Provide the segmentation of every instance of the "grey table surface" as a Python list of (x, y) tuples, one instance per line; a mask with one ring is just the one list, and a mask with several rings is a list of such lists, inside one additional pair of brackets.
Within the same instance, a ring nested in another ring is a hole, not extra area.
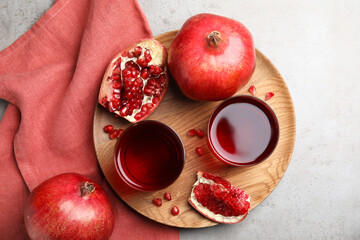
[[(180, 229), (180, 239), (306, 239), (360, 239), (360, 106), (360, 1), (354, 0), (337, 1), (333, 0), (322, 1), (302, 0), (287, 1), (283, 0), (264, 1), (256, 0), (251, 1), (239, 0), (224, 1), (208, 0), (189, 1), (141, 0), (139, 2), (147, 17), (154, 35), (181, 28), (184, 21), (191, 16), (203, 12), (208, 12), (226, 16), (239, 20), (249, 28), (253, 35), (256, 47), (264, 53), (274, 64), (284, 77), (292, 95), (296, 112), (297, 130), (295, 149), (291, 162), (282, 180), (271, 195), (250, 214), (243, 223), (232, 225), (222, 225), (201, 229)], [(0, 49), (7, 47), (32, 26), (52, 4), (53, 0), (0, 0)], [(0, 99), (0, 117), (8, 104)]]

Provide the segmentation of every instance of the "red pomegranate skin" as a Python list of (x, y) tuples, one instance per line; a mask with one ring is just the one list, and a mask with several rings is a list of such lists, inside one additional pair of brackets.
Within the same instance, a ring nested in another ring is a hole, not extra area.
[[(25, 208), (25, 227), (28, 234), (31, 239), (57, 239), (61, 240), (82, 239), (86, 240), (105, 239), (109, 239), (112, 233), (114, 226), (114, 213), (110, 202), (103, 189), (95, 182), (81, 175), (72, 173), (58, 175), (44, 182), (34, 189), (30, 195)], [(82, 197), (81, 190), (81, 185), (86, 182), (92, 184), (96, 189), (92, 192), (88, 192), (84, 191)]]
[[(256, 59), (255, 50), (252, 35), (244, 25), (235, 20), (217, 15), (204, 13), (193, 16), (186, 21), (174, 39), (169, 49), (168, 64), (171, 73), (183, 94), (192, 99), (197, 100), (211, 101), (222, 100), (230, 97), (236, 93), (236, 91), (246, 85), (250, 79), (255, 69)], [(211, 34), (214, 32), (220, 34)]]

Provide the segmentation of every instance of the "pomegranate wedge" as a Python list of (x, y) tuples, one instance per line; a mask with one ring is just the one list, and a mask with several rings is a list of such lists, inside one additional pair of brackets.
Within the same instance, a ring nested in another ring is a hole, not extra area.
[(154, 39), (146, 39), (129, 47), (118, 54), (110, 63), (103, 78), (98, 99), (99, 103), (110, 111), (126, 119), (131, 122), (135, 122), (143, 120), (154, 111), (164, 97), (168, 86), (169, 78), (166, 65), (167, 57), (167, 52), (164, 46)]
[(246, 194), (243, 190), (234, 186), (229, 182), (222, 178), (209, 173), (199, 171), (197, 174), (197, 180), (193, 186), (190, 197), (188, 201), (194, 208), (206, 217), (216, 222), (229, 224), (241, 222), (248, 215), (250, 208), (250, 196)]

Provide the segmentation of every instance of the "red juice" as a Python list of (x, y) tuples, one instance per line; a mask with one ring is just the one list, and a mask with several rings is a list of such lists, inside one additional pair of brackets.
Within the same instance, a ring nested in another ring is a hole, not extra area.
[(118, 172), (123, 180), (129, 185), (137, 190), (152, 191), (158, 190), (166, 187), (175, 181), (182, 171), (184, 164), (184, 149), (181, 141), (178, 135), (169, 127), (159, 122), (153, 121), (143, 121), (133, 125), (124, 131), (117, 145), (115, 153), (115, 162)]
[(235, 166), (248, 165), (252, 165), (261, 161), (268, 157), (277, 146), (279, 128), (276, 116), (268, 105), (255, 97), (247, 96), (237, 96), (229, 99), (225, 101), (215, 110), (210, 119), (208, 130), (208, 139), (210, 148), (217, 157), (224, 162)]

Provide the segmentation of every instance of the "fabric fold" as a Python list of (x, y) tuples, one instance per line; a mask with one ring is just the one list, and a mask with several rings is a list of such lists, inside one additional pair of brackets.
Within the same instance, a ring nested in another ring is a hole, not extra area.
[[(179, 239), (177, 229), (156, 223), (136, 213), (123, 203), (107, 184), (98, 166), (92, 139), (92, 123), (97, 96), (102, 77), (109, 61), (124, 48), (140, 39), (152, 36), (146, 19), (136, 0), (121, 0), (117, 1), (107, 0), (98, 1), (94, 0), (57, 0), (52, 7), (36, 22), (32, 28), (6, 49), (0, 52), (0, 97), (10, 102), (0, 126), (0, 132), (6, 132), (12, 123), (17, 128), (2, 140), (2, 162), (7, 166), (0, 171), (0, 178), (14, 185), (10, 189), (6, 189), (11, 185), (0, 186), (2, 202), (15, 197), (16, 201), (1, 205), (0, 209), (13, 206), (16, 211), (12, 212), (2, 211), (0, 222), (0, 235), (12, 239), (20, 239), (26, 235), (19, 217), (23, 214), (23, 203), (28, 193), (44, 180), (64, 172), (77, 172), (102, 183), (110, 198), (116, 211), (116, 225), (112, 239)], [(6, 222), (17, 221), (18, 232), (9, 233)]]

